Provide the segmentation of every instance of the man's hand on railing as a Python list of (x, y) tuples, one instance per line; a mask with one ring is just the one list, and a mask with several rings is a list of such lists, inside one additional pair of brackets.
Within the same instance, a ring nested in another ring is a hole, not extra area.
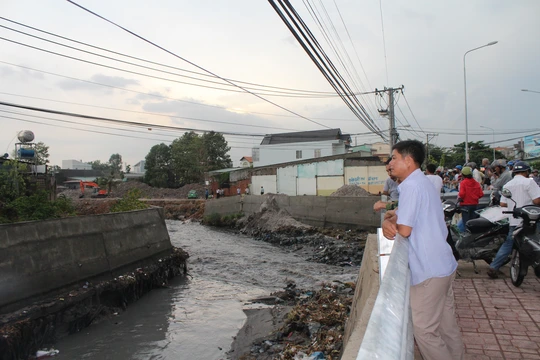
[(384, 220), (382, 224), (382, 228), (383, 234), (387, 239), (392, 240), (394, 239), (397, 233), (397, 216), (395, 210), (390, 210), (392, 211), (387, 211), (385, 214)]
[(387, 203), (380, 200), (374, 204), (373, 208), (375, 212), (385, 209), (386, 209), (386, 205)]

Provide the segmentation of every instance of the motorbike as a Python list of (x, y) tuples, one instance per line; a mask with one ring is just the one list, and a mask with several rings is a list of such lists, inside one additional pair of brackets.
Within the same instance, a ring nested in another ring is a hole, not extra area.
[[(455, 259), (468, 261), (473, 263), (474, 271), (477, 275), (479, 272), (475, 260), (483, 260), (490, 264), (495, 257), (500, 247), (504, 242), (507, 236), (509, 229), (508, 221), (502, 214), (502, 207), (494, 206), (475, 211), (481, 217), (469, 220), (465, 225), (465, 232), (460, 232), (456, 225), (452, 225), (452, 219), (456, 213), (461, 213), (462, 210), (458, 203), (447, 200), (443, 204), (445, 219), (448, 231), (447, 240), (452, 249)], [(490, 216), (492, 220), (488, 220), (487, 216), (487, 212), (494, 213), (492, 212), (500, 213), (501, 215), (494, 218)]]
[[(510, 277), (513, 285), (519, 287), (527, 274), (529, 266), (533, 267), (536, 276), (540, 278), (540, 236), (537, 229), (537, 225), (540, 219), (540, 206), (534, 205), (527, 205), (518, 208), (516, 207), (511, 211), (504, 211), (503, 213), (513, 215), (514, 218), (519, 218), (523, 219), (522, 225), (518, 226), (513, 233), (513, 246), (510, 263)], [(501, 194), (515, 203), (511, 198), (511, 192), (505, 188)]]

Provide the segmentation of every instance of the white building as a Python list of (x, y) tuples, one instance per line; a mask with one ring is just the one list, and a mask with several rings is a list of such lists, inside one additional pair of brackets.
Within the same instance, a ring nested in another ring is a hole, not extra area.
[(253, 166), (256, 167), (289, 162), (300, 160), (343, 154), (347, 153), (347, 149), (350, 145), (351, 139), (350, 135), (346, 134), (342, 134), (340, 129), (323, 130), (276, 134), (266, 135), (259, 146), (252, 149)]
[(145, 173), (145, 160), (141, 160), (133, 166), (133, 173)]
[(87, 170), (92, 170), (92, 166), (90, 164), (82, 162), (82, 159), (81, 161), (75, 160), (62, 160), (62, 169), (68, 169)]

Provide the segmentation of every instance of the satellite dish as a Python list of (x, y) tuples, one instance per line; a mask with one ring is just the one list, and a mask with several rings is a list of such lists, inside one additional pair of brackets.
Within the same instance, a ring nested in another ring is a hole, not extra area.
[(22, 130), (17, 134), (18, 140), (22, 143), (28, 143), (33, 141), (34, 139), (34, 134), (32, 131), (28, 130)]

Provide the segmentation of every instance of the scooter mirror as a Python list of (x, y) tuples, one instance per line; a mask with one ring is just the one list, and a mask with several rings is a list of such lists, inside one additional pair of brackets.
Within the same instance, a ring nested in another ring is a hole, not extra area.
[(506, 188), (502, 188), (504, 189), (501, 192), (502, 196), (503, 196), (510, 199), (512, 198), (512, 194), (511, 191)]

